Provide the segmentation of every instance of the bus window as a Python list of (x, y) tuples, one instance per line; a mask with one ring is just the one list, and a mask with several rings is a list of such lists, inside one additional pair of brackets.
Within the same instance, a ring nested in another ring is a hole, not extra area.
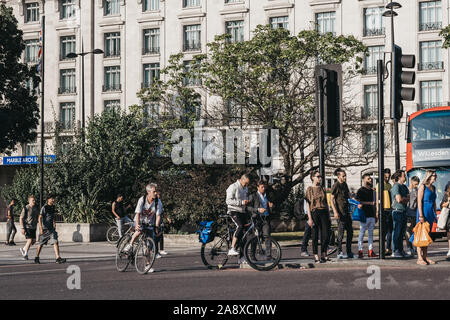
[(424, 113), (418, 116), (411, 121), (410, 126), (410, 135), (412, 132), (412, 141), (418, 141), (441, 140), (450, 139), (450, 111), (438, 111), (432, 112)]

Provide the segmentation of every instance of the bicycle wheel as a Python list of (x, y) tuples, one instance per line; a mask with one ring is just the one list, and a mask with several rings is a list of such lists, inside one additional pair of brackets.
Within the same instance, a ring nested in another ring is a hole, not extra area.
[[(136, 271), (140, 274), (147, 274), (146, 268), (151, 268), (155, 260), (156, 255), (155, 252), (156, 245), (153, 239), (149, 237), (143, 237), (139, 242), (135, 254), (135, 263)], [(150, 267), (147, 266), (150, 265)]]
[(226, 263), (228, 259), (228, 251), (230, 246), (226, 236), (222, 236), (218, 241), (213, 241), (202, 245), (201, 250), (201, 258), (204, 265), (210, 269), (221, 269)]
[(112, 244), (116, 244), (120, 237), (119, 236), (118, 227), (116, 226), (112, 226), (107, 230), (106, 237), (107, 241)]
[(132, 250), (129, 252), (125, 252), (124, 249), (131, 239), (131, 235), (127, 234), (126, 233), (119, 241), (118, 246), (117, 244), (116, 261), (116, 267), (119, 272), (124, 272), (127, 268), (131, 261), (133, 256)]
[(278, 265), (281, 259), (281, 248), (278, 242), (270, 237), (265, 240), (260, 237), (255, 236), (247, 241), (244, 247), (244, 254), (247, 261), (250, 266), (254, 269), (260, 271), (267, 271), (272, 269)]

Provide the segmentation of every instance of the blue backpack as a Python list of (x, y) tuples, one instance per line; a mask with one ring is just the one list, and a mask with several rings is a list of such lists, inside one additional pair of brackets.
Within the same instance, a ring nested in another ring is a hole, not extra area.
[(200, 229), (195, 232), (199, 234), (199, 242), (203, 243), (204, 244), (208, 243), (214, 240), (215, 236), (215, 225), (214, 221), (203, 221), (199, 223)]
[(360, 202), (354, 199), (348, 199), (349, 205), (349, 209), (350, 213), (352, 216), (352, 220), (355, 221), (359, 221), (363, 223), (367, 222), (366, 221), (366, 217), (365, 214), (363, 210), (358, 208), (358, 206), (360, 203)]

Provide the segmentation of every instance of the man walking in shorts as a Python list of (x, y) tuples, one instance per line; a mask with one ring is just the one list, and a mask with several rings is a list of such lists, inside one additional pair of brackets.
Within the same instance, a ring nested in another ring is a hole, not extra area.
[(30, 248), (36, 241), (36, 231), (38, 220), (39, 213), (39, 209), (36, 203), (36, 198), (31, 194), (28, 198), (28, 204), (23, 208), (21, 213), (20, 218), (21, 231), (27, 240), (27, 242), (24, 248), (20, 248), (20, 251), (24, 259), (24, 260), (28, 260), (28, 252)]
[(38, 264), (40, 263), (39, 256), (42, 249), (43, 245), (49, 244), (53, 244), (56, 258), (56, 263), (60, 264), (66, 262), (66, 259), (61, 258), (59, 250), (58, 237), (56, 230), (55, 213), (55, 208), (54, 204), (55, 200), (55, 196), (51, 195), (47, 198), (47, 203), (42, 208), (39, 217), (39, 224), (40, 230), (39, 243), (37, 249), (36, 256), (34, 262)]

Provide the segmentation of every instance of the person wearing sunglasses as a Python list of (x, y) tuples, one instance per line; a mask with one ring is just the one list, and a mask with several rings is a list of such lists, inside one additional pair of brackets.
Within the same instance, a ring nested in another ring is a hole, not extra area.
[[(312, 229), (312, 241), (313, 253), (315, 257), (315, 262), (323, 263), (330, 260), (328, 257), (327, 252), (329, 241), (330, 227), (331, 229), (329, 211), (325, 189), (322, 185), (322, 177), (318, 171), (314, 169), (311, 173), (310, 177), (313, 184), (306, 190), (305, 197), (307, 202), (308, 222), (309, 225)], [(318, 250), (319, 230), (321, 235), (321, 256), (319, 260)]]

